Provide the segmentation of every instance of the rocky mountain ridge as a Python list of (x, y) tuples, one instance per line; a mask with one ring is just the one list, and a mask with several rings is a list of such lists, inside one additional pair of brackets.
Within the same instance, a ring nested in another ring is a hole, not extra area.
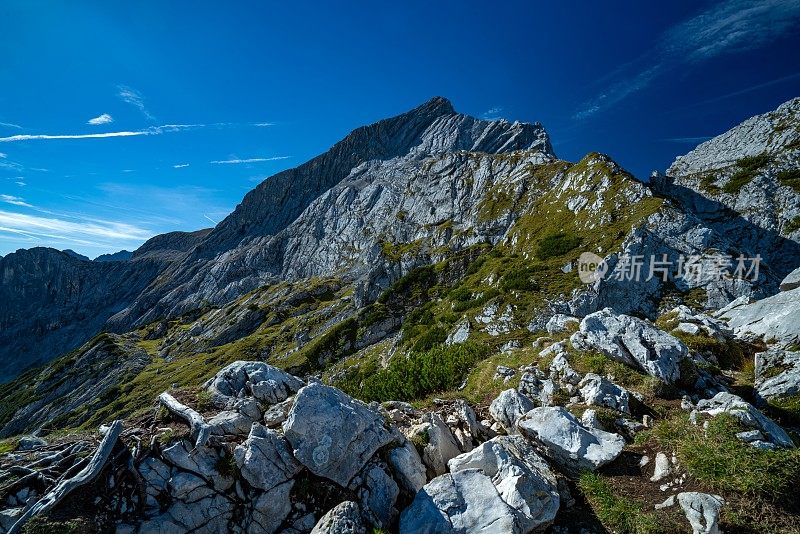
[[(50, 250), (21, 251), (0, 260), (8, 298), (45, 303), (51, 330), (43, 330), (42, 347), (72, 331), (77, 349), (0, 387), (0, 468), (0, 531), (18, 532), (29, 521), (101, 531), (367, 532), (369, 528), (405, 532), (551, 531), (700, 532), (736, 531), (791, 532), (800, 529), (800, 513), (790, 495), (800, 470), (796, 444), (800, 423), (798, 380), (798, 241), (762, 217), (765, 206), (740, 207), (742, 194), (761, 203), (763, 191), (778, 191), (792, 207), (798, 196), (791, 182), (798, 155), (794, 103), (747, 123), (674, 164), (671, 176), (655, 175), (649, 185), (634, 178), (606, 155), (591, 153), (575, 163), (557, 159), (542, 126), (474, 119), (455, 113), (447, 100), (437, 98), (408, 113), (355, 131), (327, 153), (258, 186), (225, 222), (213, 230), (157, 236), (134, 253), (130, 261), (93, 264)], [(687, 258), (762, 257), (758, 276), (697, 276), (673, 270), (662, 277), (626, 274), (632, 258), (656, 258), (675, 267)], [(579, 258), (590, 251), (608, 272), (584, 284)], [(751, 153), (749, 139), (779, 125), (779, 133), (763, 152)], [(24, 305), (17, 305), (4, 318), (24, 340)], [(80, 508), (64, 488), (80, 487), (95, 503)], [(741, 142), (747, 151), (716, 157), (714, 145)], [(680, 173), (692, 168), (722, 169), (712, 180)], [(269, 198), (284, 198), (276, 212)]]

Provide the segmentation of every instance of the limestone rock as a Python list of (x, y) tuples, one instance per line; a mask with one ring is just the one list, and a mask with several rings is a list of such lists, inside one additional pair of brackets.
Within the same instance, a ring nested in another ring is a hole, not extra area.
[(587, 405), (604, 406), (621, 412), (630, 414), (630, 393), (625, 389), (617, 385), (605, 378), (593, 373), (587, 373), (578, 385), (580, 389), (580, 393)]
[(283, 401), (301, 388), (304, 382), (282, 370), (262, 362), (250, 361), (236, 361), (225, 367), (206, 384), (206, 388), (213, 394), (229, 398), (239, 398), (245, 396), (251, 396), (268, 404), (273, 404)]
[(315, 474), (325, 477), (343, 486), (347, 485), (352, 478), (366, 463), (378, 449), (393, 441), (392, 433), (384, 427), (384, 419), (380, 413), (372, 410), (362, 403), (351, 398), (339, 390), (319, 383), (312, 383), (299, 390), (291, 410), (283, 426), (285, 436), (293, 448), (295, 457)]
[(264, 427), (258, 424), (253, 424), (249, 436), (245, 442), (235, 448), (234, 457), (243, 478), (256, 488), (267, 491), (289, 480), (301, 471), (301, 465), (292, 455), (290, 448), (286, 439), (275, 431)]
[(620, 455), (625, 444), (624, 439), (617, 434), (586, 427), (563, 407), (540, 407), (530, 411), (517, 422), (521, 434), (532, 441), (545, 455), (569, 472), (578, 473), (583, 470), (594, 470), (613, 461)]
[(791, 351), (779, 349), (774, 349), (755, 354), (755, 387), (757, 395), (761, 398), (768, 400), (796, 396), (800, 395), (800, 351)]
[(762, 339), (783, 347), (800, 342), (800, 287), (788, 291), (784, 291), (777, 294), (752, 303), (730, 308), (722, 316), (733, 330), (737, 337), (747, 340)]
[(695, 492), (684, 492), (677, 495), (678, 502), (683, 509), (690, 523), (693, 530), (693, 534), (721, 534), (719, 523), (719, 517), (721, 509), (724, 504), (723, 498), (719, 496)]
[(414, 494), (422, 488), (426, 482), (426, 471), (421, 459), (415, 447), (410, 442), (406, 441), (402, 447), (397, 447), (390, 450), (387, 454), (387, 459), (395, 474), (398, 480), (409, 493)]
[(572, 346), (579, 350), (595, 349), (602, 352), (611, 358), (643, 371), (670, 384), (676, 382), (680, 377), (680, 362), (689, 355), (688, 348), (678, 339), (658, 329), (648, 322), (634, 317), (615, 314), (609, 307), (601, 311), (590, 314), (583, 319), (579, 330), (570, 339)]
[(800, 267), (799, 267), (793, 271), (786, 276), (782, 281), (780, 285), (780, 291), (789, 291), (800, 287)]
[(366, 534), (366, 528), (362, 519), (359, 507), (357, 503), (350, 501), (345, 501), (336, 506), (324, 515), (312, 530), (310, 534)]
[(500, 393), (498, 397), (493, 400), (489, 408), (489, 412), (492, 418), (502, 426), (506, 433), (511, 434), (517, 433), (516, 424), (517, 420), (535, 407), (534, 402), (524, 395), (513, 389), (509, 389)]

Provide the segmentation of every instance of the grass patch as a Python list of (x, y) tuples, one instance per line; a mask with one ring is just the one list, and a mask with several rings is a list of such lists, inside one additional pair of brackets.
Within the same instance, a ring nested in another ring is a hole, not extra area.
[(713, 356), (718, 363), (721, 369), (729, 369), (737, 370), (741, 369), (745, 362), (746, 357), (740, 346), (734, 341), (730, 340), (720, 341), (702, 332), (698, 335), (694, 335), (679, 331), (673, 331), (671, 334), (681, 340), (689, 349), (706, 357)]
[(663, 449), (674, 451), (690, 476), (716, 492), (735, 492), (740, 494), (761, 497), (771, 502), (788, 502), (795, 498), (797, 482), (800, 478), (800, 449), (764, 451), (753, 448), (737, 439), (735, 434), (744, 429), (732, 415), (722, 414), (709, 420), (708, 429), (690, 423), (687, 415), (681, 414), (675, 417), (659, 421), (652, 430), (646, 432), (641, 441), (648, 442), (653, 441)]
[(578, 487), (593, 509), (597, 517), (606, 527), (615, 532), (637, 534), (652, 534), (668, 532), (680, 532), (677, 527), (665, 513), (653, 512), (644, 512), (645, 505), (628, 498), (620, 496), (606, 479), (596, 473), (584, 472), (579, 478)]

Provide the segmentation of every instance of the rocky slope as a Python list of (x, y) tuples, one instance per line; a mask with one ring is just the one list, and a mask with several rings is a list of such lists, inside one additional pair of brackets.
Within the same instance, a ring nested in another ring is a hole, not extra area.
[[(0, 530), (16, 531), (26, 524), (105, 531), (362, 532), (614, 531), (635, 532), (799, 531), (800, 511), (791, 497), (800, 469), (797, 440), (800, 415), (797, 373), (799, 245), (794, 234), (770, 225), (763, 195), (779, 192), (793, 206), (792, 172), (796, 165), (794, 101), (703, 145), (647, 184), (638, 181), (607, 156), (591, 153), (575, 163), (557, 159), (542, 126), (475, 119), (456, 113), (446, 100), (437, 98), (405, 114), (356, 130), (324, 155), (265, 181), (215, 230), (157, 236), (123, 262), (85, 262), (51, 250), (23, 251), (1, 259), (15, 305), (17, 338), (26, 339), (25, 306), (39, 298), (55, 325), (41, 347), (50, 350), (62, 329), (79, 348), (0, 387), (0, 451), (0, 490)], [(763, 256), (759, 277), (671, 276), (616, 276), (631, 258), (653, 256), (673, 263), (702, 255)], [(583, 284), (578, 257), (590, 251), (608, 267), (608, 275)], [(722, 189), (739, 172), (749, 204)], [(706, 191), (709, 182), (694, 175), (719, 169), (719, 191)], [(780, 208), (780, 221), (794, 213)], [(116, 334), (91, 335), (110, 327)]]

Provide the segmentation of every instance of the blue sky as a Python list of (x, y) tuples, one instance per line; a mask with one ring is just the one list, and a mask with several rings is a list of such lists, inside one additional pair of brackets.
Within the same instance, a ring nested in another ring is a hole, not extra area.
[(766, 111), (800, 93), (800, 0), (675, 2), (510, 2), (502, 5), (460, 1), (297, 3), (257, 1), (219, 2), (142, 2), (4, 0), (0, 7), (0, 247), (0, 254), (35, 246), (70, 248), (89, 256), (137, 246), (156, 233), (207, 227), (222, 219), (258, 181), (319, 154), (357, 126), (403, 112), (438, 94), (449, 98), (460, 112), (491, 118), (542, 122), (550, 133), (558, 156), (575, 161), (591, 150), (607, 153), (641, 178), (654, 169), (665, 169), (675, 156), (752, 115)]

